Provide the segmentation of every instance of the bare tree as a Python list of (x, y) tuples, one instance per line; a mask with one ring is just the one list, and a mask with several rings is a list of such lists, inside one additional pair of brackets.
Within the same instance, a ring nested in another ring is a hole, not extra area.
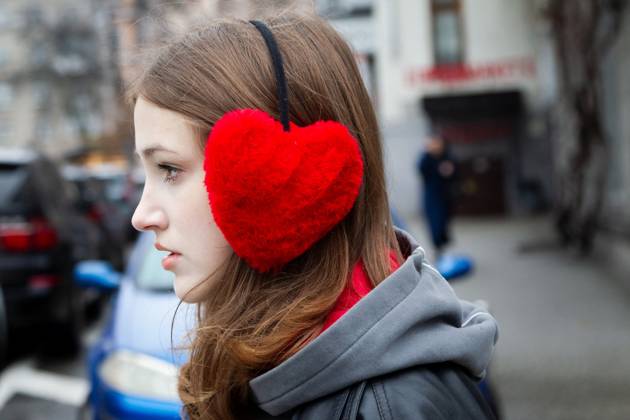
[[(112, 30), (108, 27), (102, 28), (95, 26), (95, 15), (104, 11), (91, 8), (92, 14), (85, 13), (81, 14), (69, 7), (62, 8), (55, 17), (47, 16), (41, 6), (31, 2), (24, 10), (25, 24), (21, 30), (21, 41), (28, 52), (26, 63), (14, 77), (18, 81), (30, 83), (39, 88), (37, 108), (33, 116), (35, 127), (33, 146), (40, 147), (39, 140), (42, 133), (49, 129), (51, 122), (61, 114), (68, 125), (73, 127), (82, 146), (89, 147), (103, 134), (103, 119), (106, 117), (103, 91), (105, 84), (115, 90), (119, 87), (116, 63), (111, 61), (116, 56), (110, 53), (104, 55), (102, 49), (116, 47), (106, 43), (110, 34), (98, 34), (99, 30)], [(104, 9), (107, 5), (101, 1), (100, 6)]]
[(561, 88), (559, 98), (556, 125), (565, 135), (564, 150), (558, 150), (560, 157), (558, 178), (559, 194), (557, 202), (556, 226), (564, 245), (578, 245), (583, 254), (590, 252), (606, 197), (606, 188), (609, 157), (607, 134), (602, 121), (602, 71), (604, 59), (618, 38), (628, 0), (549, 0), (546, 15), (549, 21), (555, 46), (556, 60), (558, 64)]

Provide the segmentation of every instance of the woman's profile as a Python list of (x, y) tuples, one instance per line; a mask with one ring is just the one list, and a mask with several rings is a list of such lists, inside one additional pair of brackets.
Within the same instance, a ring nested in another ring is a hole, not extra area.
[(493, 417), (476, 388), (475, 381), (484, 375), (496, 340), (497, 326), (491, 315), (456, 297), (447, 282), (425, 261), (423, 251), (410, 235), (393, 227), (389, 210), (377, 119), (349, 47), (330, 25), (318, 16), (290, 13), (259, 20), (218, 19), (207, 22), (161, 48), (128, 91), (134, 106), (135, 144), (146, 173), (145, 187), (132, 221), (135, 229), (154, 231), (158, 249), (171, 252), (162, 265), (175, 274), (174, 291), (184, 301), (197, 304), (198, 319), (188, 361), (180, 370), (179, 389), (186, 417), (193, 419), (485, 419)]

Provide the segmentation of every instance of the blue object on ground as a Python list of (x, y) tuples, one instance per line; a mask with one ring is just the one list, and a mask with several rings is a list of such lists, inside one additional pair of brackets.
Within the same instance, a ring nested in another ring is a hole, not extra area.
[(473, 269), (474, 264), (471, 258), (465, 255), (449, 254), (444, 254), (436, 261), (436, 267), (438, 270), (446, 280), (451, 280), (465, 276), (470, 273)]

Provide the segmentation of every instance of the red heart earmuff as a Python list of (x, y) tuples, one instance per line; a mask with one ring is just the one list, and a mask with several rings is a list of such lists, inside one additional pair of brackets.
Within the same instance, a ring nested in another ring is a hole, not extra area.
[(305, 127), (299, 127), (288, 120), (288, 98), (280, 54), (270, 30), (261, 22), (251, 21), (262, 34), (271, 53), (278, 82), (281, 122), (277, 121), (263, 111), (255, 109), (242, 109), (228, 112), (217, 121), (209, 135), (205, 151), (205, 183), (212, 212), (217, 225), (235, 252), (257, 271), (262, 272), (278, 269), (307, 250), (337, 225), (350, 211), (359, 193), (363, 175), (363, 163), (358, 143), (343, 124), (332, 121), (320, 121)]

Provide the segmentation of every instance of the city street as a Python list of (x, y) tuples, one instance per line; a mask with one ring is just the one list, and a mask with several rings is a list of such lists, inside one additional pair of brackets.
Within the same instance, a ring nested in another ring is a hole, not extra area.
[[(500, 333), (491, 376), (500, 395), (506, 420), (542, 419), (593, 420), (598, 419), (617, 420), (630, 419), (630, 291), (622, 285), (621, 278), (601, 262), (588, 260), (553, 247), (551, 226), (545, 218), (533, 219), (457, 220), (455, 226), (455, 245), (452, 250), (474, 257), (476, 267), (475, 272), (471, 277), (453, 285), (459, 296), (470, 300), (485, 299), (500, 324)], [(423, 224), (418, 219), (410, 219), (410, 227), (423, 243), (427, 243)], [(524, 254), (518, 249), (531, 247), (536, 249)]]
[[(473, 257), (476, 265), (474, 274), (454, 284), (455, 291), (464, 299), (486, 299), (500, 324), (500, 336), (491, 371), (491, 379), (498, 390), (506, 419), (624, 420), (630, 418), (630, 358), (630, 294), (619, 279), (598, 260), (587, 260), (550, 246), (551, 232), (546, 218), (522, 219), (469, 219), (456, 221), (454, 235), (456, 243), (453, 250)], [(79, 360), (63, 362), (39, 359), (31, 356), (15, 361), (0, 375), (0, 419), (74, 419), (87, 392), (87, 385), (84, 355)], [(423, 224), (416, 218), (408, 216), (409, 228), (423, 244), (427, 243)], [(85, 335), (86, 346), (93, 341), (100, 327), (97, 322)], [(531, 249), (522, 253), (521, 248)]]

